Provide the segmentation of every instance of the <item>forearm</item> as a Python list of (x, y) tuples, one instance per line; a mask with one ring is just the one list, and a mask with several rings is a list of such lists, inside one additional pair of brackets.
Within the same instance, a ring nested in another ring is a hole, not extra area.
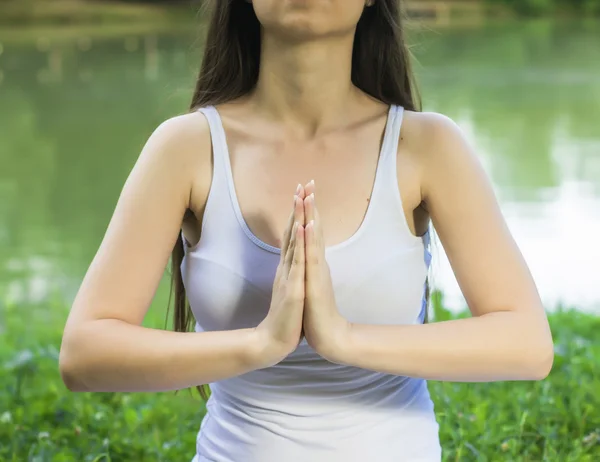
[(129, 324), (119, 320), (108, 319), (83, 323), (71, 332), (66, 333), (61, 350), (60, 367), (66, 385), (74, 391), (162, 391), (186, 388), (236, 376), (260, 367), (257, 360), (257, 340), (253, 329), (195, 333), (180, 333), (147, 328)]
[(340, 350), (340, 363), (387, 373), (441, 381), (480, 382), (507, 380), (534, 380), (544, 378), (551, 368), (553, 356), (552, 341), (545, 324), (529, 315), (512, 312), (497, 312), (477, 317), (420, 325), (351, 325), (349, 347)]

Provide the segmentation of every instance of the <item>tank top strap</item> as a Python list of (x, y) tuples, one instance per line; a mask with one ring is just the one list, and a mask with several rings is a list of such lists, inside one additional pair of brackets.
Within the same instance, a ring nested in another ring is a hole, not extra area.
[(235, 228), (237, 210), (233, 202), (234, 196), (230, 162), (225, 130), (218, 110), (213, 106), (205, 106), (196, 110), (203, 114), (207, 120), (209, 126), (212, 149), (212, 178), (209, 193), (206, 201), (202, 223), (202, 239), (206, 245), (218, 236), (223, 234), (223, 230), (231, 230)]
[(381, 229), (393, 229), (395, 233), (400, 232), (407, 245), (414, 241), (414, 237), (408, 225), (405, 214), (398, 182), (397, 167), (398, 149), (404, 113), (404, 107), (393, 104), (390, 108), (378, 165), (378, 170), (372, 195), (371, 205), (373, 209), (373, 227), (378, 230), (377, 235), (381, 233)]
[(396, 154), (398, 145), (400, 138), (400, 134), (404, 116), (404, 107), (397, 105), (395, 107), (395, 117), (393, 123), (393, 136), (395, 143), (395, 149), (394, 151)]
[(404, 110), (403, 106), (392, 105), (389, 110), (387, 122), (379, 159), (378, 167), (381, 184), (378, 189), (384, 195), (383, 201), (386, 202), (385, 196), (389, 197), (390, 193), (397, 191), (397, 176), (396, 171), (397, 157), (397, 153)]
[(395, 165), (397, 154), (397, 150), (400, 138), (401, 127), (403, 122), (404, 108), (398, 105), (392, 105), (389, 116), (388, 127), (389, 133), (387, 139), (387, 144), (382, 151), (383, 161), (386, 162), (393, 162)]
[(217, 110), (214, 106), (207, 106), (198, 109), (198, 112), (202, 113), (207, 119), (209, 126), (213, 155), (213, 181), (219, 181), (227, 178), (227, 160), (228, 153), (224, 128), (219, 114)]

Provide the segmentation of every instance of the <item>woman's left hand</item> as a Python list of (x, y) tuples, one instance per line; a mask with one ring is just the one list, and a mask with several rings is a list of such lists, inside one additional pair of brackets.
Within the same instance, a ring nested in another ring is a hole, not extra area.
[(338, 362), (341, 355), (348, 343), (351, 325), (338, 311), (335, 299), (329, 267), (325, 257), (325, 246), (320, 218), (315, 202), (315, 190), (314, 181), (305, 186), (306, 196), (304, 200), (305, 214), (305, 244), (306, 260), (304, 319), (303, 317), (304, 335), (309, 345), (324, 358), (332, 362)]

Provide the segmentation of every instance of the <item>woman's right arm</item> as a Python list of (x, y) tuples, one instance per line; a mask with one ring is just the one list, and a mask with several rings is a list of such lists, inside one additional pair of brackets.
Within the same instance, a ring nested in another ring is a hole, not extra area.
[[(208, 124), (202, 115), (195, 113), (174, 118), (162, 124), (150, 137), (126, 182), (103, 240), (89, 268), (75, 299), (65, 327), (60, 354), (60, 372), (67, 387), (73, 391), (160, 391), (186, 388), (231, 377), (266, 366), (270, 360), (263, 347), (264, 342), (254, 329), (196, 333), (179, 333), (141, 327), (142, 321), (149, 307), (177, 239), (184, 215), (189, 206), (193, 188), (198, 186), (198, 168), (210, 168), (211, 148)], [(199, 186), (208, 190), (211, 175), (206, 175), (208, 184)]]

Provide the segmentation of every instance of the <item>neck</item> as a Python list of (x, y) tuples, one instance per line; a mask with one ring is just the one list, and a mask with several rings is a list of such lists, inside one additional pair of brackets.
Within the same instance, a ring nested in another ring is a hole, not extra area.
[(358, 91), (351, 81), (353, 34), (329, 38), (317, 41), (288, 42), (264, 33), (261, 54), (261, 67), (259, 77), (253, 98), (262, 111), (285, 124), (299, 129), (307, 135), (312, 135), (337, 124), (351, 101), (356, 97)]

